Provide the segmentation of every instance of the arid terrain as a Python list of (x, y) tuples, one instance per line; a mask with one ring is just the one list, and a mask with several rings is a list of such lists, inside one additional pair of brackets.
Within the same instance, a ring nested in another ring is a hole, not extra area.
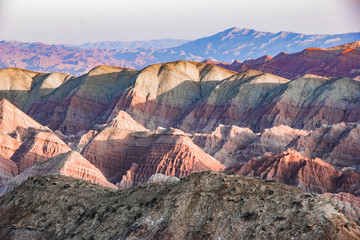
[[(0, 68), (0, 188), (0, 239), (292, 239), (360, 239), (360, 45), (358, 41), (329, 48), (309, 48), (289, 54), (282, 53), (273, 58), (267, 56), (229, 64), (211, 60), (200, 62), (183, 60), (153, 64), (138, 70), (124, 67), (117, 60), (109, 63), (118, 66), (101, 65), (87, 70), (91, 63), (78, 64), (80, 76), (69, 75), (67, 66), (63, 66), (64, 73), (45, 73), (16, 68)], [(39, 49), (38, 45), (19, 51), (11, 44), (1, 43), (0, 47), (12, 48), (17, 54)], [(79, 54), (91, 52), (108, 55), (117, 50), (82, 49)], [(231, 29), (228, 38), (251, 34), (243, 29)], [(54, 45), (51, 50), (56, 63), (57, 51), (67, 50)], [(282, 34), (284, 40), (290, 34)]]

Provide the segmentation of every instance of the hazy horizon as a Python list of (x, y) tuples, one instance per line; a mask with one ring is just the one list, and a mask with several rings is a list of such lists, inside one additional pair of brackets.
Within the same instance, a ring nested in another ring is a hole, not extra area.
[(124, 0), (120, 1), (110, 0), (97, 1), (93, 0), (65, 0), (61, 1), (51, 0), (0, 0), (0, 40), (14, 40), (26, 42), (41, 42), (51, 44), (80, 44), (88, 42), (111, 41), (140, 41), (170, 38), (191, 40), (212, 35), (233, 27), (254, 29), (258, 31), (271, 32), (287, 31), (308, 34), (338, 34), (352, 32), (360, 32), (360, 0), (320, 0), (316, 1), (308, 0), (299, 1), (279, 0), (270, 1), (266, 0), (241, 1), (229, 0), (218, 1), (206, 0), (193, 1), (189, 0), (177, 1), (171, 0), (167, 1), (159, 0), (146, 1), (142, 0)]

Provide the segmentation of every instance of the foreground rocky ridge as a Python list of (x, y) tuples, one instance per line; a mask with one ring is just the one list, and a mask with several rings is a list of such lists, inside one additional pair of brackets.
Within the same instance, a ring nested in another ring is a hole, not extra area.
[(324, 239), (358, 239), (360, 235), (360, 227), (323, 200), (294, 187), (271, 182), (217, 173), (201, 173), (192, 175), (178, 182), (145, 185), (120, 191), (115, 191), (75, 179), (62, 176), (40, 176), (31, 178), (11, 192), (0, 198), (0, 238), (13, 239), (27, 239), (31, 238), (42, 239), (77, 239), (81, 238), (94, 239), (124, 238), (133, 239), (229, 239), (250, 238), (254, 239), (273, 238)]

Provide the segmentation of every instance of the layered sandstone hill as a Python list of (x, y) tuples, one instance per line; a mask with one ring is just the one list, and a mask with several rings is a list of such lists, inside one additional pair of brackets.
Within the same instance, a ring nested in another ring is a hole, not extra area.
[(299, 130), (283, 125), (277, 126), (267, 129), (260, 133), (255, 133), (248, 128), (243, 128), (232, 125), (220, 125), (211, 133), (197, 133), (192, 136), (192, 140), (206, 152), (208, 153), (225, 165), (229, 167), (240, 163), (244, 163), (252, 158), (261, 156), (265, 153), (275, 153), (273, 154), (281, 153), (290, 147), (293, 147), (299, 138), (303, 136), (307, 136), (312, 133), (311, 131)]
[(0, 198), (0, 238), (5, 239), (130, 239), (278, 239), (360, 239), (360, 225), (348, 219), (331, 205), (322, 199), (297, 188), (277, 183), (217, 173), (199, 173), (173, 183), (150, 184), (121, 191), (110, 190), (76, 179), (63, 176), (41, 176), (31, 178), (11, 192)]
[(101, 185), (110, 188), (117, 189), (117, 187), (106, 180), (106, 179), (99, 169), (93, 166), (90, 162), (80, 155), (80, 153), (73, 151), (69, 151), (69, 152), (61, 154), (55, 157), (49, 159), (43, 162), (36, 164), (24, 171), (20, 174), (10, 179), (4, 187), (0, 188), (0, 195), (4, 194), (10, 191), (15, 187), (19, 185), (25, 181), (30, 177), (38, 175), (62, 175), (76, 178)]
[(295, 129), (285, 125), (276, 126), (265, 130), (260, 133), (255, 133), (247, 128), (243, 128), (232, 125), (220, 125), (211, 133), (197, 133), (192, 136), (192, 140), (206, 152), (213, 156), (223, 164), (229, 166), (247, 162), (251, 158), (261, 157), (265, 153), (279, 154), (290, 148), (299, 151), (304, 157), (311, 158), (319, 158), (340, 168), (349, 167), (359, 171), (360, 169), (360, 141), (360, 127), (358, 123), (342, 123), (327, 125), (322, 125), (314, 130), (310, 131)]
[(203, 131), (211, 131), (215, 129), (218, 124), (233, 125), (248, 127), (254, 131), (258, 132), (270, 127), (280, 125), (286, 125), (296, 128), (314, 129), (322, 124), (330, 124), (342, 122), (358, 122), (360, 111), (358, 102), (360, 89), (360, 82), (347, 78), (330, 79), (311, 75), (307, 75), (289, 82), (285, 79), (269, 74), (264, 74), (254, 71), (247, 71), (225, 80), (214, 89), (209, 96), (205, 98), (193, 107), (182, 120), (179, 127), (187, 131), (192, 130), (196, 132)]
[(223, 81), (201, 101), (196, 105), (191, 110), (181, 121), (180, 128), (189, 131), (194, 131), (198, 132), (205, 131), (211, 131), (219, 124), (227, 124), (244, 125), (251, 120), (252, 121), (257, 116), (252, 116), (252, 112), (258, 110), (260, 105), (266, 103), (264, 99), (277, 88), (288, 82), (289, 80), (269, 74), (265, 74), (255, 71), (247, 71), (235, 75)]
[(23, 111), (27, 112), (34, 102), (35, 102), (51, 92), (62, 84), (68, 80), (72, 78), (72, 76), (60, 73), (53, 73), (49, 74), (33, 72), (21, 69), (15, 68), (8, 68), (4, 69), (0, 69), (0, 100), (5, 98), (11, 102)]
[(210, 93), (213, 88), (223, 79), (233, 75), (235, 72), (230, 71), (213, 65), (193, 62), (178, 61), (170, 63), (152, 65), (140, 71), (135, 79), (134, 86), (126, 92), (121, 94), (116, 99), (115, 105), (111, 110), (110, 118), (121, 110), (128, 112), (135, 120), (144, 126), (151, 129), (156, 129), (158, 126), (167, 127), (173, 126), (176, 122), (180, 120), (190, 106), (196, 104), (198, 100)]
[(269, 180), (273, 179), (277, 181), (302, 188), (311, 192), (321, 193), (330, 192), (349, 192), (356, 196), (360, 196), (360, 174), (350, 171), (342, 172), (336, 169), (331, 165), (318, 158), (313, 159), (309, 159), (302, 156), (295, 150), (288, 150), (282, 154), (274, 155), (270, 154), (258, 159), (254, 158), (242, 165), (232, 167), (226, 170), (244, 176), (258, 177), (260, 178)]
[(199, 147), (193, 143), (187, 134), (179, 130), (173, 129), (161, 129), (152, 132), (148, 131), (131, 131), (124, 129), (110, 127), (106, 127), (91, 140), (82, 151), (82, 155), (103, 172), (106, 178), (113, 183), (117, 183), (120, 188), (128, 187), (138, 185), (146, 182), (153, 174), (160, 173), (169, 176), (184, 177), (194, 172), (205, 171), (220, 171), (224, 169), (223, 165), (206, 153)]
[[(81, 151), (97, 132), (97, 125), (104, 125), (138, 131), (146, 131), (145, 127), (155, 130), (158, 126), (169, 127), (174, 126), (186, 132), (199, 132), (211, 134), (221, 124), (237, 126), (247, 128), (256, 133), (254, 145), (250, 140), (245, 143), (238, 142), (223, 144), (229, 139), (219, 140), (220, 144), (230, 148), (224, 152), (219, 150), (220, 146), (207, 150), (201, 142), (194, 139), (203, 148), (228, 166), (260, 155), (265, 152), (280, 153), (288, 147), (298, 150), (309, 158), (319, 157), (338, 166), (348, 166), (359, 165), (358, 153), (357, 128), (351, 127), (358, 121), (360, 113), (358, 101), (360, 89), (360, 82), (345, 78), (332, 79), (311, 75), (307, 75), (292, 81), (273, 75), (250, 70), (238, 74), (210, 64), (180, 61), (171, 63), (152, 65), (140, 71), (108, 66), (99, 66), (81, 77), (69, 79), (47, 95), (38, 100), (31, 106), (29, 113), (35, 120), (67, 135), (57, 134), (75, 149)], [(273, 129), (274, 134), (266, 134), (265, 130), (282, 125), (314, 132), (310, 136), (296, 134), (297, 130), (285, 129)], [(327, 125), (335, 129), (336, 135), (327, 134)], [(340, 122), (344, 122), (347, 130), (338, 131), (336, 126), (343, 128)], [(250, 146), (240, 151), (236, 144)], [(16, 125), (5, 127), (13, 130)], [(74, 138), (80, 143), (77, 147)], [(14, 140), (6, 138), (7, 143)], [(137, 121), (129, 121), (132, 117)]]
[(139, 123), (145, 127), (154, 130), (159, 126), (166, 127), (176, 127), (187, 132), (211, 132), (220, 124), (247, 127), (256, 132), (260, 132), (267, 128), (280, 125), (286, 125), (296, 128), (314, 129), (324, 124), (333, 124), (341, 122), (356, 122), (360, 113), (358, 101), (360, 85), (358, 81), (347, 78), (332, 79), (310, 75), (303, 76), (292, 81), (273, 75), (251, 70), (237, 74), (233, 72), (210, 64), (179, 61), (170, 63), (152, 65), (140, 71), (106, 66), (101, 66), (80, 77), (68, 80), (50, 93), (33, 103), (28, 112), (30, 116), (42, 124), (66, 134), (77, 134), (81, 131), (88, 131), (96, 124), (108, 123), (122, 111), (126, 112)]
[(66, 134), (73, 134), (83, 130), (89, 130), (92, 126), (104, 114), (107, 107), (116, 95), (133, 85), (133, 78), (137, 72), (135, 70), (109, 66), (100, 66), (93, 69), (88, 73), (80, 77), (72, 79), (59, 87), (51, 94), (34, 104), (29, 111), (29, 115), (41, 123), (48, 126), (54, 130), (59, 130)]
[(308, 48), (300, 52), (290, 54), (282, 53), (279, 54), (273, 58), (269, 58), (266, 56), (239, 64), (237, 61), (229, 65), (221, 63), (214, 63), (222, 67), (236, 71), (242, 71), (250, 69), (258, 70), (264, 72), (270, 73), (290, 79), (294, 79), (306, 74), (312, 74), (329, 77), (339, 77), (360, 78), (360, 41), (342, 45), (326, 49), (318, 48)]
[(29, 115), (38, 121), (54, 130), (59, 130), (66, 134), (75, 134), (82, 130), (89, 130), (94, 124), (107, 122), (118, 115), (121, 110), (128, 112), (134, 119), (144, 126), (155, 130), (157, 126), (168, 127), (174, 125), (190, 106), (209, 93), (215, 85), (225, 78), (232, 76), (234, 72), (213, 65), (191, 62), (179, 61), (171, 63), (152, 65), (140, 71), (106, 66), (101, 66), (94, 69), (87, 74), (67, 82), (58, 88), (51, 94), (34, 104), (29, 111)]
[(351, 166), (360, 170), (360, 123), (342, 123), (330, 125), (323, 125), (315, 130), (310, 134), (305, 136), (301, 136), (295, 144), (295, 149), (299, 150), (303, 156), (310, 158), (318, 157), (334, 165), (342, 167), (347, 166)]
[(4, 98), (0, 103), (0, 156), (10, 159), (17, 164), (19, 172), (21, 172), (38, 162), (44, 161), (49, 158), (68, 151), (71, 149), (47, 127), (43, 126), (28, 116)]
[(44, 130), (48, 129), (43, 126), (37, 122), (27, 115), (22, 111), (16, 107), (10, 102), (6, 99), (2, 99), (0, 102), (0, 129), (1, 133), (6, 134), (11, 134), (17, 131), (20, 131), (24, 129), (30, 128)]

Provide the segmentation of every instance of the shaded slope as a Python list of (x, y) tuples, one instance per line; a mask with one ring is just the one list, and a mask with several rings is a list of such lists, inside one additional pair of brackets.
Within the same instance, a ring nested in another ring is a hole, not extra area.
[(94, 122), (103, 115), (108, 105), (119, 92), (123, 91), (133, 84), (133, 78), (138, 71), (110, 66), (98, 66), (85, 75), (71, 80), (59, 87), (50, 95), (35, 104), (29, 111), (29, 115), (43, 124), (47, 125), (54, 130), (59, 130), (67, 134), (73, 134), (83, 130), (89, 130)]
[(269, 74), (265, 74), (250, 70), (225, 80), (221, 83), (212, 91), (210, 95), (193, 107), (181, 121), (179, 128), (189, 131), (193, 131), (198, 132), (203, 131), (210, 132), (214, 130), (218, 124), (231, 125), (236, 125), (242, 127), (249, 127), (252, 131), (260, 132), (267, 128), (280, 125), (286, 125), (294, 128), (303, 129), (314, 129), (321, 126), (321, 124), (332, 124), (342, 122), (357, 122), (360, 115), (360, 110), (357, 103), (360, 98), (360, 82), (347, 78), (332, 79), (311, 75), (307, 75), (289, 82), (288, 80)]
[(253, 112), (264, 108), (263, 104), (267, 104), (266, 97), (267, 99), (269, 94), (289, 81), (289, 80), (273, 75), (250, 70), (238, 74), (224, 80), (207, 96), (203, 100), (193, 107), (182, 120), (179, 126), (186, 131), (207, 132), (214, 130), (218, 124), (223, 124), (228, 125), (232, 124), (240, 126), (248, 126), (253, 129), (257, 129), (256, 117), (263, 117), (258, 114), (253, 114)]
[(33, 72), (21, 69), (15, 68), (8, 68), (4, 69), (0, 69), (0, 100), (5, 98), (11, 102), (23, 111), (26, 112), (29, 110), (33, 103), (40, 99), (51, 92), (62, 84), (68, 80), (72, 78), (72, 76), (66, 74), (58, 73), (53, 73), (49, 74)]

